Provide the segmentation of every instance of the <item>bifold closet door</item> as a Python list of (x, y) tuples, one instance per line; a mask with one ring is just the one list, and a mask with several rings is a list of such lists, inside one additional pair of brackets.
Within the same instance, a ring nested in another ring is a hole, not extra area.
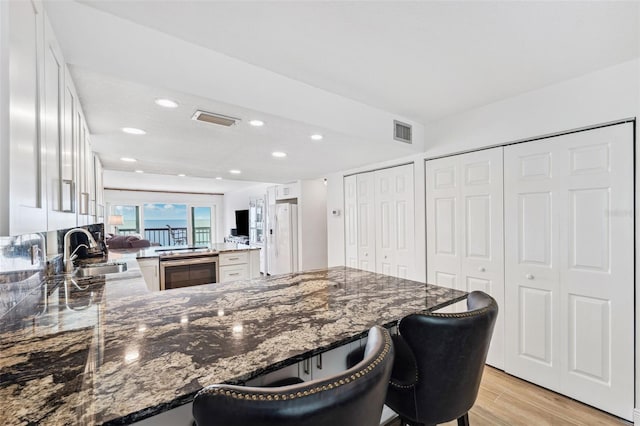
[(358, 227), (357, 214), (357, 193), (356, 176), (352, 175), (344, 178), (344, 209), (345, 231), (345, 265), (354, 268), (358, 268), (357, 225)]
[(627, 419), (631, 420), (634, 406), (634, 288), (633, 126), (627, 123), (505, 147), (505, 230), (506, 330), (506, 371)]
[(411, 278), (414, 274), (415, 227), (414, 194), (414, 175), (413, 164), (374, 171), (375, 183), (376, 263), (376, 272), (384, 274), (404, 278)]
[(486, 363), (504, 369), (504, 273), (503, 222), (503, 168), (502, 147), (485, 150), (427, 161), (426, 165), (427, 267), (427, 278), (429, 282), (466, 291), (482, 290), (495, 298), (500, 309)]
[(376, 235), (375, 202), (375, 172), (368, 172), (356, 175), (357, 189), (357, 238), (358, 268), (376, 273)]

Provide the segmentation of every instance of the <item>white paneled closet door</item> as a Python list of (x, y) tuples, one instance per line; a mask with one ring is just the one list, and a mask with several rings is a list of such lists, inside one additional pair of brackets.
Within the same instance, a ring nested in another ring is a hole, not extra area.
[(357, 187), (357, 242), (358, 268), (376, 273), (376, 226), (375, 189), (375, 172), (368, 172), (356, 175)]
[(414, 276), (415, 227), (414, 216), (414, 177), (413, 164), (375, 171), (375, 200), (376, 240), (376, 268), (378, 273), (404, 278), (410, 278)]
[(429, 282), (466, 291), (482, 290), (495, 298), (500, 309), (486, 363), (504, 369), (504, 259), (503, 236), (503, 167), (502, 148), (495, 148), (430, 161), (426, 162), (427, 214), (427, 276)]
[(358, 256), (357, 233), (358, 220), (357, 219), (357, 195), (356, 175), (344, 177), (344, 206), (345, 228), (345, 265), (351, 267), (358, 268)]
[(463, 289), (460, 279), (461, 263), (458, 236), (461, 227), (459, 219), (459, 160), (458, 156), (452, 156), (426, 162), (426, 188), (427, 282), (450, 288)]
[(507, 328), (506, 368), (509, 372), (627, 419), (631, 420), (634, 403), (634, 321), (633, 126), (628, 123), (505, 147), (505, 228)]

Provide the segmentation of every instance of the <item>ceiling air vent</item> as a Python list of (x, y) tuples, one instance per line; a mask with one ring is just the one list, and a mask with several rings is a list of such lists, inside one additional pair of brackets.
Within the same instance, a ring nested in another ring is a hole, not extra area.
[(394, 120), (394, 139), (398, 141), (411, 144), (412, 142), (412, 127), (411, 125)]
[(192, 117), (192, 120), (200, 121), (224, 126), (228, 127), (234, 125), (240, 119), (223, 115), (197, 110)]

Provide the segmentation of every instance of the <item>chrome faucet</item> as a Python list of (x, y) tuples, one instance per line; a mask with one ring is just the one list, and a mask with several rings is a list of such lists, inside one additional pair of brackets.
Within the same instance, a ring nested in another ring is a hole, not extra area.
[(64, 250), (63, 261), (64, 265), (65, 273), (70, 274), (74, 272), (73, 260), (78, 256), (74, 253), (82, 246), (87, 247), (83, 244), (78, 245), (71, 255), (69, 255), (70, 243), (70, 236), (75, 233), (83, 233), (87, 236), (89, 244), (89, 248), (94, 248), (98, 247), (98, 243), (95, 240), (90, 232), (83, 228), (73, 228), (68, 231), (64, 236), (63, 245), (64, 243)]

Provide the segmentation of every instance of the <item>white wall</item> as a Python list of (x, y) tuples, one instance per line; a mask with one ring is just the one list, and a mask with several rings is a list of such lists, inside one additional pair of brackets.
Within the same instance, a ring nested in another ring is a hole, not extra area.
[(253, 186), (235, 191), (228, 192), (224, 194), (223, 223), (223, 233), (221, 234), (221, 238), (230, 235), (230, 229), (236, 228), (235, 217), (235, 210), (245, 210), (249, 209), (249, 202), (251, 198), (264, 197), (267, 191), (267, 187), (275, 185), (272, 183), (262, 183)]
[(640, 61), (637, 59), (537, 90), (494, 103), (440, 120), (428, 126), (427, 139), (425, 144), (427, 156), (431, 157), (481, 147), (511, 142), (631, 117), (638, 116)]
[(298, 237), (299, 269), (304, 270), (327, 268), (327, 224), (325, 218), (325, 213), (327, 209), (326, 197), (327, 193), (327, 188), (324, 184), (323, 179), (315, 179), (313, 180), (304, 180), (300, 181), (300, 186), (301, 194), (298, 201), (299, 233)]
[[(121, 204), (126, 205), (140, 205), (148, 203), (171, 203), (184, 204), (198, 206), (213, 206), (215, 210), (214, 222), (216, 223), (215, 231), (214, 242), (222, 242), (224, 235), (223, 228), (224, 220), (223, 195), (190, 194), (186, 193), (154, 192), (139, 191), (119, 190), (105, 190), (105, 202), (108, 208), (112, 205), (117, 205)], [(111, 214), (109, 209), (107, 214)]]

